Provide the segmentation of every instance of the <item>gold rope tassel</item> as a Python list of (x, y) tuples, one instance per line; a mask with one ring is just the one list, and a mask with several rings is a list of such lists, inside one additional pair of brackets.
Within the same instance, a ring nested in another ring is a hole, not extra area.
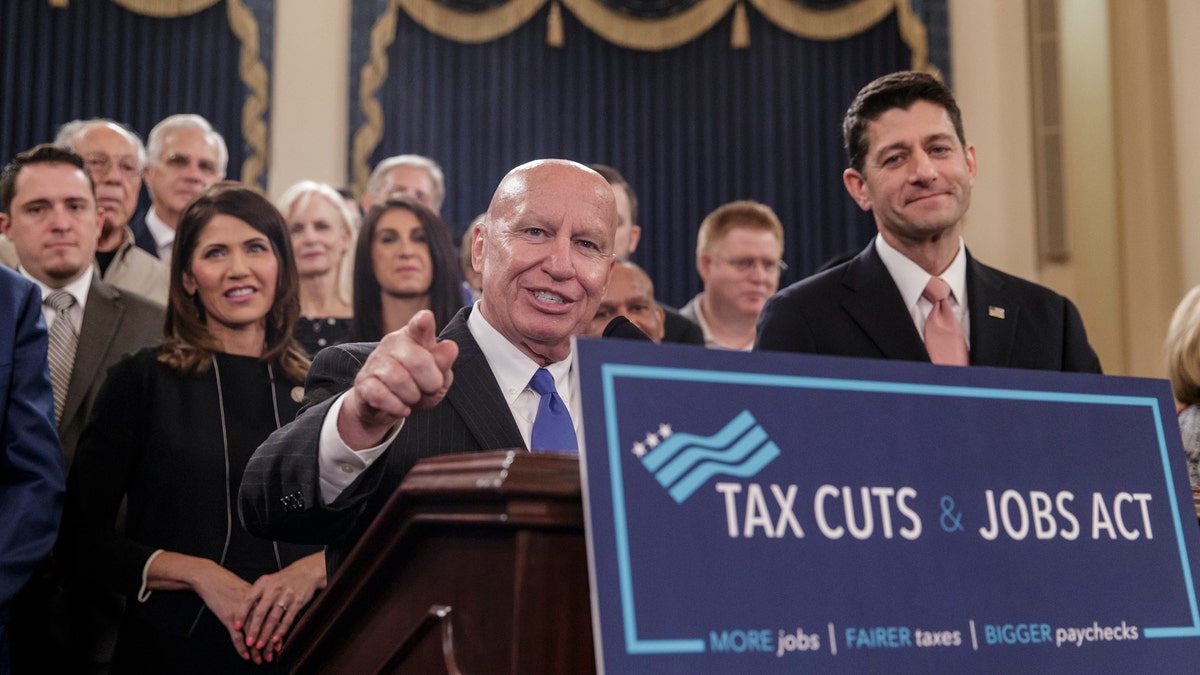
[(561, 8), (559, 2), (553, 1), (551, 5), (547, 23), (547, 34), (546, 41), (549, 46), (556, 48), (563, 48), (564, 42)]
[(744, 2), (739, 1), (735, 8), (733, 19), (731, 34), (731, 47), (735, 49), (748, 49), (750, 45), (750, 36), (747, 16)]

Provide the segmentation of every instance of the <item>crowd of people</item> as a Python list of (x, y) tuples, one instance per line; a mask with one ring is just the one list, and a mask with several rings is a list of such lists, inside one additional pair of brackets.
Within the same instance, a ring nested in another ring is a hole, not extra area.
[[(0, 355), (12, 355), (11, 383), (0, 382), (4, 437), (0, 474), (15, 466), (32, 480), (23, 488), (0, 483), (7, 524), (0, 526), (5, 568), (0, 586), (0, 664), (10, 643), (14, 672), (259, 672), (272, 670), (290, 629), (411, 467), (424, 456), (495, 449), (568, 450), (578, 447), (582, 404), (572, 381), (571, 337), (604, 335), (620, 316), (634, 323), (638, 337), (734, 350), (761, 349), (916, 361), (1100, 373), (1075, 305), (1059, 294), (980, 263), (960, 236), (977, 170), (952, 93), (928, 74), (904, 72), (883, 76), (860, 90), (843, 120), (849, 164), (842, 179), (852, 199), (874, 215), (879, 232), (859, 254), (780, 291), (785, 229), (769, 205), (743, 200), (719, 206), (699, 226), (695, 265), (704, 289), (679, 311), (657, 302), (649, 275), (628, 259), (641, 242), (637, 194), (617, 169), (546, 159), (519, 165), (502, 179), (486, 212), (472, 222), (458, 245), (439, 213), (446, 194), (442, 168), (417, 154), (387, 158), (376, 167), (360, 200), (323, 183), (302, 180), (271, 203), (258, 189), (225, 180), (228, 153), (221, 135), (197, 115), (174, 115), (155, 125), (146, 143), (121, 123), (98, 118), (67, 123), (53, 142), (18, 154), (0, 175), (0, 263), (4, 321)], [(1195, 448), (1200, 443), (1200, 295), (1192, 291), (1172, 326), (1173, 380)], [(143, 183), (151, 199), (148, 210), (135, 208)]]

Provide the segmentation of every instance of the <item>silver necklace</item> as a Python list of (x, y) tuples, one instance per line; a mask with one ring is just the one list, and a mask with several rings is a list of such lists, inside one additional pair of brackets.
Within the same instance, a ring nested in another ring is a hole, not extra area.
[[(231, 475), (227, 425), (222, 383), (219, 366), (215, 353), (211, 359), (216, 382), (222, 437), (225, 474), (226, 535), (220, 559), (218, 564), (224, 567), (231, 540), (233, 523), (232, 517), (230, 481)], [(273, 368), (269, 362), (267, 366), (271, 392), (271, 399), (276, 429), (281, 426), (277, 400), (277, 395)], [(283, 567), (277, 541), (271, 541), (278, 569)], [(202, 606), (188, 632), (190, 637), (206, 607)]]

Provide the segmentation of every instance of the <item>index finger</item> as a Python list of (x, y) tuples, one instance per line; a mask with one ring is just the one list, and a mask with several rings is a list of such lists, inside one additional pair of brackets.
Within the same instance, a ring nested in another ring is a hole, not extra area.
[(413, 342), (430, 351), (436, 346), (436, 324), (434, 316), (430, 310), (419, 310), (410, 320), (403, 330)]

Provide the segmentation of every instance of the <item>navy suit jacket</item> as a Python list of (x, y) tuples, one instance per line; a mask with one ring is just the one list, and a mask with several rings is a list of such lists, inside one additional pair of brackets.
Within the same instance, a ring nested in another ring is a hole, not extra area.
[(135, 245), (144, 250), (157, 259), (158, 255), (157, 244), (146, 223), (146, 218), (149, 208), (137, 212), (128, 224), (134, 235)]
[[(0, 640), (12, 597), (25, 583), (54, 544), (58, 534), (65, 484), (63, 460), (55, 428), (53, 397), (47, 361), (48, 337), (41, 309), (41, 292), (35, 284), (9, 269), (0, 266), (0, 445), (0, 543)], [(8, 664), (0, 663), (0, 671), (6, 670)]]
[(488, 362), (466, 326), (471, 307), (460, 310), (437, 338), (457, 342), (460, 352), (452, 368), (455, 379), (444, 400), (432, 409), (410, 416), (387, 451), (330, 505), (321, 503), (318, 466), (318, 440), (323, 421), (336, 396), (352, 387), (355, 376), (377, 343), (342, 344), (322, 350), (313, 362), (306, 381), (306, 403), (295, 421), (274, 432), (254, 453), (243, 476), (239, 497), (240, 516), (247, 529), (257, 536), (299, 543), (326, 544), (330, 576), (419, 459), (439, 455), (526, 447)]
[[(769, 300), (760, 316), (755, 349), (929, 362), (929, 355), (898, 290), (872, 242), (852, 260), (789, 286)], [(1088, 342), (1081, 317), (1072, 302), (1046, 288), (981, 264), (967, 253), (967, 307), (970, 323), (970, 365), (1101, 373), (1100, 361)]]

